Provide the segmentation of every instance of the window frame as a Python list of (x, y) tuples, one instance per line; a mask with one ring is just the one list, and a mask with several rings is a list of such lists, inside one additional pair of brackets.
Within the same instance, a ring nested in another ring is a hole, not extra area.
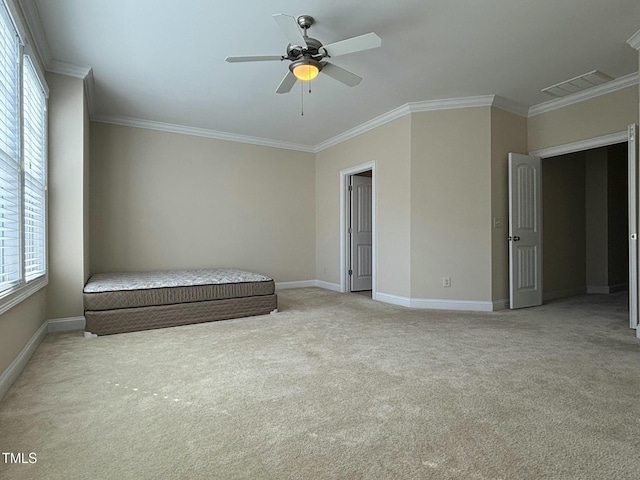
[[(19, 167), (19, 177), (20, 247), (20, 277), (16, 284), (0, 292), (0, 314), (4, 313), (25, 300), (48, 284), (49, 274), (48, 241), (48, 147), (48, 90), (40, 63), (37, 56), (26, 40), (26, 34), (17, 11), (11, 1), (0, 0), (0, 8), (4, 9), (11, 24), (10, 26), (16, 33), (18, 42), (19, 84), (18, 98), (19, 108), (18, 137), (19, 149), (18, 159)], [(25, 230), (25, 144), (24, 140), (25, 118), (24, 100), (25, 84), (25, 66), (27, 56), (32, 66), (36, 81), (42, 91), (44, 107), (43, 117), (44, 121), (43, 156), (42, 160), (44, 173), (43, 202), (44, 230), (43, 234), (44, 244), (44, 272), (30, 280), (26, 281)]]

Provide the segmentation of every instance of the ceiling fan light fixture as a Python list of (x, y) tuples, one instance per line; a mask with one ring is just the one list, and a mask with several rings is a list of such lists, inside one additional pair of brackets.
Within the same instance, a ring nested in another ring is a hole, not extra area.
[(291, 71), (298, 80), (304, 81), (308, 81), (312, 80), (317, 77), (321, 67), (319, 62), (315, 60), (311, 59), (304, 59), (292, 63), (290, 66)]

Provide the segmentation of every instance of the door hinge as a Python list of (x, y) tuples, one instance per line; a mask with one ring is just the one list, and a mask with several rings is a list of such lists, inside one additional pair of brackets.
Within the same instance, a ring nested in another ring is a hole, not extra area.
[(348, 272), (348, 273), (350, 276), (353, 275), (353, 271), (350, 269)]
[(353, 189), (352, 185), (349, 185), (348, 188), (348, 189), (350, 193)]
[(353, 228), (349, 227), (348, 232), (350, 235), (352, 233), (352, 229)]

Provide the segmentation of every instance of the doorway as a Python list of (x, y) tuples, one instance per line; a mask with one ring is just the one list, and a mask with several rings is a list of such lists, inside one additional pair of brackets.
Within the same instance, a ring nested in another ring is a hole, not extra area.
[(370, 296), (372, 288), (372, 266), (373, 262), (372, 251), (372, 171), (368, 170), (349, 176), (349, 190), (350, 204), (348, 233), (349, 237), (349, 288), (351, 292)]
[[(627, 141), (615, 144), (542, 159), (542, 200), (545, 212), (543, 219), (543, 297), (545, 301), (584, 294), (608, 294), (625, 291), (628, 286), (629, 265), (628, 246), (628, 200), (627, 196), (628, 166)], [(620, 294), (620, 302), (627, 302), (625, 294)]]
[(344, 293), (353, 292), (376, 299), (376, 278), (377, 262), (376, 239), (376, 173), (375, 162), (370, 162), (340, 171), (340, 202), (341, 206), (340, 223), (340, 260), (341, 280), (340, 291)]

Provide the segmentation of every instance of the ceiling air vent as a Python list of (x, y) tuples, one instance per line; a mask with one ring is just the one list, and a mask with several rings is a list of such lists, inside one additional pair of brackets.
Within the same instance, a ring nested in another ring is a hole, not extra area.
[(614, 79), (612, 77), (597, 70), (592, 71), (584, 74), (545, 88), (542, 91), (555, 97), (562, 97), (602, 84)]

